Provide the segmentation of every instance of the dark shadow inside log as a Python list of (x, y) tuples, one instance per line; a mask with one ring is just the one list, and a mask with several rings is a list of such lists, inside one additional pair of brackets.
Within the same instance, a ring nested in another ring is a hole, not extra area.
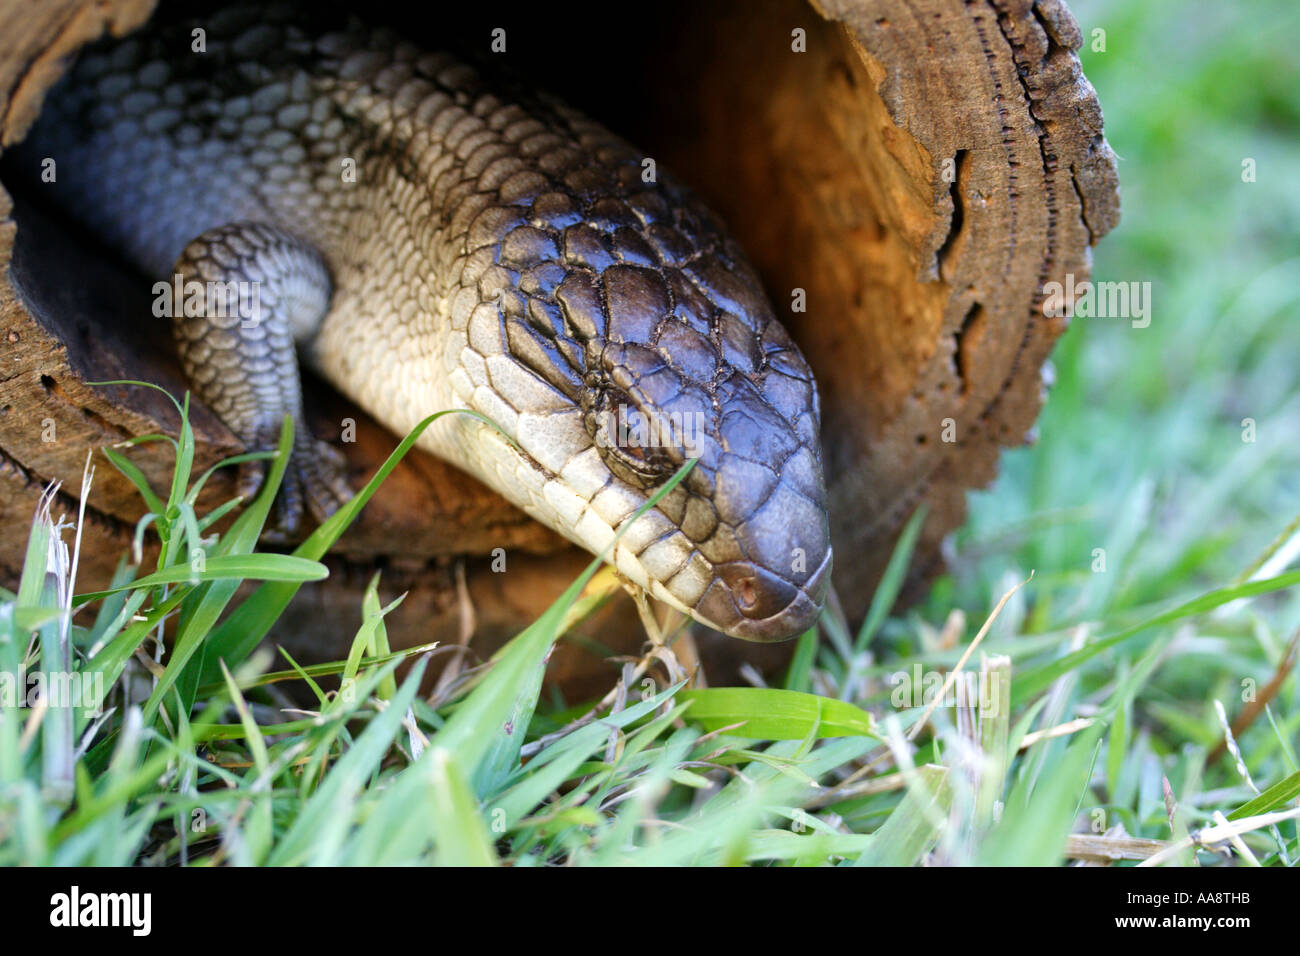
[[(1115, 220), (1114, 161), (1100, 134), (1100, 112), (1073, 53), (1077, 29), (1060, 3), (841, 0), (811, 6), (799, 0), (670, 2), (647, 8), (633, 27), (599, 3), (498, 10), (423, 11), (402, 3), (371, 3), (358, 13), (418, 44), (485, 51), (494, 28), (508, 31), (502, 66), (597, 118), (695, 189), (726, 219), (756, 264), (776, 309), (817, 372), (823, 400), (823, 439), (840, 598), (851, 619), (862, 615), (900, 526), (920, 503), (929, 509), (913, 576), (920, 582), (938, 566), (942, 538), (963, 520), (965, 492), (992, 479), (1000, 449), (1024, 440), (1041, 405), (1041, 365), (1065, 325), (1040, 314), (1041, 285), (1067, 272), (1087, 276), (1090, 246)], [(5, 526), (0, 568), (12, 582), (34, 487), (54, 478), (76, 488), (86, 449), (176, 425), (167, 400), (145, 388), (86, 388), (89, 380), (140, 378), (183, 392), (170, 338), (149, 313), (149, 285), (29, 197), (19, 197), (9, 282), (19, 301), (0, 296), (11, 363), (22, 371), (1, 382), (0, 522)], [(395, 645), (421, 643), (455, 634), (454, 562), (464, 560), (471, 597), (509, 609), (492, 626), (506, 635), (534, 618), (583, 566), (585, 557), (473, 480), (427, 455), (415, 452), (386, 485), (339, 547), (334, 580), (303, 591), (282, 630), (332, 657), (355, 629), (366, 568), (385, 568), (384, 593), (419, 592), (389, 621)], [(130, 485), (102, 467), (89, 503), (102, 536), (89, 542), (84, 582), (91, 587), (108, 576), (143, 508)], [(322, 382), (310, 382), (308, 395), (322, 437), (347, 416), (357, 420), (357, 441), (344, 447), (360, 484), (398, 441)], [(194, 409), (203, 467), (238, 449), (233, 437), (203, 408)], [(623, 652), (642, 638), (626, 607), (599, 627), (618, 631)], [(170, 472), (163, 449), (141, 446), (141, 465), (156, 482)], [(757, 648), (724, 641), (716, 666), (759, 658)], [(484, 556), (498, 547), (520, 558), (506, 575), (493, 575)], [(51, 445), (33, 436), (33, 417), (53, 419), (64, 438)], [(205, 500), (225, 500), (232, 484), (218, 479)], [(793, 53), (794, 32), (802, 30), (806, 52)], [(0, 142), (12, 142), (22, 131), (0, 128)], [(791, 309), (800, 289), (807, 310)], [(520, 600), (501, 602), (503, 585)]]

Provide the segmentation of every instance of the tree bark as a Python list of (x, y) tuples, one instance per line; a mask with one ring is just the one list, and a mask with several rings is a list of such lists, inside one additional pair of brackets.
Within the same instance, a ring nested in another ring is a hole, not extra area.
[[(609, 49), (599, 16), (522, 14), (510, 67), (547, 85), (643, 148), (695, 188), (724, 217), (758, 266), (773, 302), (819, 377), (838, 596), (850, 619), (862, 615), (904, 520), (921, 504), (928, 510), (911, 579), (919, 585), (941, 566), (940, 544), (965, 517), (965, 493), (992, 480), (1001, 449), (1026, 441), (1042, 403), (1045, 362), (1067, 322), (1043, 314), (1044, 284), (1087, 279), (1091, 247), (1118, 220), (1118, 178), (1094, 92), (1078, 66), (1079, 29), (1061, 0), (749, 0), (666, 4), (644, 30)], [(50, 481), (62, 481), (61, 502), (73, 514), (87, 451), (154, 432), (174, 433), (178, 418), (165, 398), (145, 388), (86, 384), (120, 377), (156, 382), (179, 396), (184, 390), (170, 341), (148, 322), (148, 303), (115, 262), (68, 227), (0, 188), (0, 584), (16, 581), (38, 490)], [(414, 453), (389, 480), (339, 546), (332, 579), (302, 592), (283, 629), (325, 654), (335, 653), (359, 623), (359, 593), (372, 568), (385, 568), (385, 589), (412, 588), (416, 596), (389, 621), (395, 643), (419, 643), (457, 633), (463, 600), (491, 608), (491, 629), (506, 637), (553, 599), (584, 561), (576, 551), (477, 482), (424, 453)], [(104, 34), (123, 35), (148, 19), (149, 0), (0, 1), (0, 151), (21, 139), (76, 49)], [(132, 487), (97, 455), (82, 544), (81, 586), (103, 585), (126, 548), (145, 507)], [(321, 383), (309, 383), (309, 402), (323, 420), (356, 419), (358, 440), (345, 449), (359, 479), (374, 471), (397, 440)], [(202, 468), (239, 450), (238, 442), (206, 408), (192, 408)], [(131, 452), (156, 487), (164, 487), (172, 465), (168, 445), (153, 442)], [(634, 617), (625, 606), (602, 623), (624, 648), (640, 640)], [(498, 548), (514, 556), (505, 590), (483, 556)], [(715, 666), (760, 658), (757, 649), (726, 641)], [(591, 56), (558, 57), (565, 48), (605, 51), (600, 84), (590, 82)], [(207, 504), (227, 499), (233, 488), (224, 474), (208, 488)], [(438, 33), (411, 23), (411, 38), (437, 43)]]

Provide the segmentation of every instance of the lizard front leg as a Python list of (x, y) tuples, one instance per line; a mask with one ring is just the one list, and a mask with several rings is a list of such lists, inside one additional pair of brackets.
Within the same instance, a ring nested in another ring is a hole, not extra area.
[[(301, 384), (295, 345), (311, 340), (329, 308), (331, 285), (328, 267), (313, 246), (282, 230), (260, 223), (236, 222), (206, 231), (186, 245), (174, 268), (172, 281), (182, 294), (173, 297), (172, 314), (181, 365), (195, 392), (251, 451), (275, 450), (284, 415), (293, 417), (295, 446), (277, 502), (278, 530), (291, 534), (298, 527), (305, 507), (321, 521), (351, 497), (343, 455), (330, 445), (313, 437), (303, 422)], [(249, 497), (259, 489), (266, 472), (266, 460), (242, 464), (238, 478), (239, 493)]]

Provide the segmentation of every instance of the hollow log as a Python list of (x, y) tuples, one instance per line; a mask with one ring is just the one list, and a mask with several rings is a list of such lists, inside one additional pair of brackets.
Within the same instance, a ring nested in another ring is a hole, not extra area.
[[(657, 5), (641, 30), (612, 39), (595, 3), (556, 17), (545, 11), (462, 13), (450, 24), (380, 2), (359, 11), (430, 47), (453, 36), (461, 46), (485, 45), (493, 26), (509, 31), (509, 69), (531, 76), (642, 148), (695, 189), (727, 222), (755, 262), (776, 308), (817, 374), (822, 397), (824, 454), (839, 601), (851, 621), (862, 615), (903, 522), (921, 504), (928, 509), (911, 578), (919, 586), (941, 567), (941, 542), (964, 518), (966, 492), (993, 479), (1000, 450), (1027, 441), (1042, 403), (1045, 364), (1066, 320), (1043, 314), (1044, 285), (1090, 273), (1090, 249), (1118, 220), (1118, 178), (1095, 94), (1078, 67), (1080, 30), (1061, 0), (678, 0)], [(136, 278), (76, 230), (0, 184), (0, 583), (15, 583), (38, 491), (58, 480), (63, 509), (73, 515), (88, 451), (150, 433), (174, 434), (179, 420), (165, 397), (145, 388), (88, 384), (117, 378), (155, 382), (179, 396), (185, 388), (169, 337), (161, 335)], [(388, 623), (395, 645), (455, 638), (466, 599), (478, 611), (480, 652), (505, 639), (543, 609), (583, 566), (584, 556), (471, 478), (418, 451), (402, 464), (337, 548), (330, 580), (303, 590), (274, 637), (316, 657), (338, 654), (359, 622), (359, 593), (375, 568), (383, 570), (385, 593), (412, 592)], [(81, 47), (104, 35), (123, 36), (149, 19), (150, 0), (0, 0), (0, 153), (22, 139), (49, 90)], [(145, 506), (128, 482), (92, 452), (96, 470), (82, 542), (81, 586), (103, 585), (128, 545)], [(358, 480), (374, 471), (398, 440), (322, 383), (308, 382), (308, 404), (321, 423), (355, 419), (357, 440), (344, 448)], [(191, 408), (202, 469), (241, 447), (206, 408)], [(729, 641), (705, 643), (706, 663), (725, 679), (740, 662), (775, 663), (781, 653)], [(626, 603), (591, 623), (589, 635), (616, 649), (635, 646), (642, 636)], [(172, 465), (168, 445), (152, 442), (131, 453), (156, 487), (165, 487)], [(565, 673), (611, 673), (593, 657), (574, 650)], [(234, 493), (223, 470), (202, 499), (211, 506)], [(487, 556), (496, 548), (510, 555), (505, 575), (494, 574)]]

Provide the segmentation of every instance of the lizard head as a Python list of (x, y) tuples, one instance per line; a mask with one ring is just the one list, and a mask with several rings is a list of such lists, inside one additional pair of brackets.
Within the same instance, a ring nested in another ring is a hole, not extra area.
[[(558, 106), (549, 128), (569, 134), (539, 134), (538, 143), (553, 147), (492, 206), (477, 212), (461, 248), (466, 256), (454, 302), (465, 304), (464, 332), (446, 355), (462, 400), (494, 420), (522, 449), (512, 466), (467, 464), (521, 507), (596, 554), (623, 532), (608, 558), (628, 579), (699, 621), (740, 639), (771, 642), (796, 636), (817, 620), (829, 586), (831, 549), (820, 453), (818, 396), (811, 369), (776, 317), (752, 266), (720, 221), (673, 177), (645, 178), (640, 153), (590, 122)], [(685, 462), (696, 460), (685, 479), (634, 522), (634, 515)]]
[[(555, 461), (553, 499), (568, 516), (558, 530), (597, 552), (688, 459), (696, 462), (683, 481), (623, 533), (612, 561), (631, 580), (707, 625), (747, 641), (777, 641), (796, 636), (817, 620), (829, 585), (831, 554), (819, 441), (819, 405), (814, 378), (801, 353), (775, 317), (752, 269), (734, 244), (696, 223), (694, 241), (707, 243), (706, 252), (680, 264), (662, 255), (568, 257), (562, 277), (546, 300), (506, 309), (505, 328), (511, 354), (574, 403), (578, 415), (554, 414), (544, 429), (530, 425), (515, 432), (526, 453), (538, 462)], [(586, 222), (560, 233), (557, 248), (609, 248)], [(569, 491), (577, 500), (560, 503)]]

